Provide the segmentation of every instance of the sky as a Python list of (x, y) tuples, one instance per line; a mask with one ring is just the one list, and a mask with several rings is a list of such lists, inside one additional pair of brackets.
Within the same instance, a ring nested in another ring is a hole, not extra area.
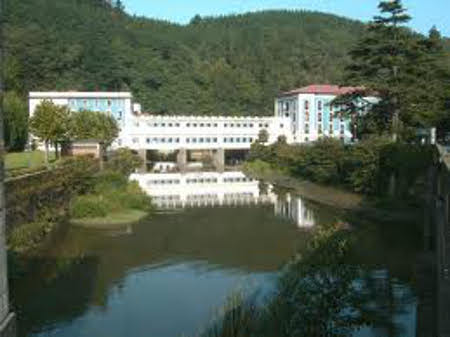
[[(271, 9), (300, 9), (321, 11), (364, 21), (368, 21), (378, 13), (377, 6), (380, 0), (122, 0), (128, 13), (151, 18), (155, 18), (183, 24), (188, 23), (192, 17), (198, 14), (202, 16), (213, 16)], [(432, 26), (436, 25), (443, 35), (450, 37), (450, 0), (403, 0), (403, 3), (413, 18), (409, 25), (413, 29), (422, 33), (427, 33)]]

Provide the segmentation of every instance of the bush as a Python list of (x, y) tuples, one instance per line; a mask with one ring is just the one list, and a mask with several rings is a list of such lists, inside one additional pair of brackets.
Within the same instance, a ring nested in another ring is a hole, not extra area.
[(127, 148), (120, 148), (113, 153), (107, 164), (107, 167), (112, 170), (118, 172), (127, 177), (133, 172), (137, 169), (141, 167), (144, 163), (143, 159), (136, 154), (136, 153), (131, 150)]
[(110, 201), (102, 195), (84, 195), (82, 196), (78, 196), (73, 202), (71, 206), (71, 216), (74, 218), (101, 217), (105, 217), (114, 207)]

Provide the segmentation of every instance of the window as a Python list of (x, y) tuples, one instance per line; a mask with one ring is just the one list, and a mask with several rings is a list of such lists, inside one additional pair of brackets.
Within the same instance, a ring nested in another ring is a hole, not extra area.
[(241, 138), (237, 137), (239, 138), (236, 138), (236, 142), (239, 143), (241, 142)]
[(269, 126), (269, 124), (267, 122), (265, 125), (265, 128), (268, 128)]
[(207, 127), (211, 127), (211, 123), (207, 123), (206, 125)]
[(309, 109), (309, 101), (304, 101), (304, 109), (307, 110)]
[(322, 112), (318, 112), (318, 122), (322, 122)]
[(181, 125), (179, 123), (175, 123), (175, 126), (178, 127)]
[(321, 134), (322, 134), (322, 126), (320, 123), (318, 126), (318, 133)]
[(342, 124), (340, 127), (340, 134), (343, 135), (345, 130), (345, 126)]
[(253, 138), (251, 136), (249, 139), (250, 144), (251, 143), (253, 142)]
[(310, 138), (306, 137), (304, 138), (305, 142), (308, 142), (310, 140), (308, 139)]
[(190, 123), (186, 123), (186, 127), (190, 127)]
[(195, 143), (197, 143), (197, 138), (192, 138), (192, 142)]
[(195, 123), (192, 124), (193, 127), (197, 127), (197, 124)]
[(234, 127), (234, 124), (232, 123), (231, 122), (230, 127)]
[(262, 128), (263, 126), (263, 124), (261, 123), (259, 123), (259, 127)]
[(285, 126), (282, 124), (280, 124), (280, 128), (283, 128)]
[(168, 138), (168, 143), (172, 143), (173, 142), (173, 138)]
[(247, 127), (247, 124), (245, 123), (244, 122), (243, 127)]
[(224, 127), (227, 127), (229, 125), (226, 123), (224, 123)]
[(136, 144), (137, 143), (139, 143), (139, 138), (135, 137), (132, 139), (132, 142)]
[(308, 134), (309, 134), (309, 124), (305, 124), (305, 133)]
[(318, 101), (318, 110), (321, 111), (322, 109), (322, 101)]
[(210, 143), (211, 142), (211, 138), (208, 137), (204, 140), (206, 140), (206, 143)]
[(218, 124), (216, 123), (214, 123), (214, 127), (218, 127)]
[(225, 138), (227, 137), (223, 138), (223, 142), (226, 143), (227, 143), (227, 138)]
[(199, 142), (202, 143), (204, 142), (204, 138), (200, 137), (202, 138), (199, 138)]
[(204, 123), (200, 123), (199, 127), (200, 125), (200, 127), (204, 127)]
[(165, 138), (161, 138), (161, 143), (165, 143), (166, 141), (166, 139)]
[(108, 107), (111, 107), (111, 102), (112, 104), (111, 100), (108, 100), (107, 103)]
[(190, 138), (186, 138), (186, 143), (190, 143)]
[(146, 138), (146, 142), (148, 145), (151, 141), (151, 139), (150, 138)]
[(285, 102), (284, 103), (284, 111), (289, 111), (289, 102), (287, 101)]
[(333, 113), (331, 110), (329, 116), (329, 121), (332, 122), (333, 120), (333, 116), (334, 118)]
[(250, 122), (249, 127), (253, 127), (254, 125), (255, 124), (251, 123)]
[(180, 138), (175, 138), (175, 143), (179, 143), (180, 142)]
[(236, 124), (236, 127), (241, 127), (241, 124), (237, 123), (239, 124)]
[(213, 138), (213, 142), (216, 143), (217, 143), (218, 139), (217, 138)]
[(165, 123), (161, 123), (160, 125), (161, 127), (165, 127)]
[(151, 140), (155, 143), (159, 142), (157, 141), (159, 140), (155, 137)]
[(121, 120), (122, 118), (122, 111), (118, 111), (118, 118), (116, 119)]

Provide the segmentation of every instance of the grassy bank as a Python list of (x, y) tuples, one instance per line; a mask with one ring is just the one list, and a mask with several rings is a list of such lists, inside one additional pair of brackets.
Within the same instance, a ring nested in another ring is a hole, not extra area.
[(95, 228), (110, 228), (133, 223), (138, 221), (150, 213), (152, 209), (151, 198), (144, 193), (136, 182), (129, 182), (126, 176), (119, 172), (107, 170), (96, 176), (89, 192), (85, 194), (75, 197), (71, 204), (70, 211), (71, 223), (79, 226)]
[[(45, 168), (45, 159), (44, 161), (45, 156), (44, 152), (36, 150), (37, 151), (21, 152), (17, 152), (7, 153), (4, 158), (5, 162), (5, 166), (6, 170), (32, 169)], [(52, 151), (49, 155), (49, 161), (51, 162), (55, 161), (55, 155)]]

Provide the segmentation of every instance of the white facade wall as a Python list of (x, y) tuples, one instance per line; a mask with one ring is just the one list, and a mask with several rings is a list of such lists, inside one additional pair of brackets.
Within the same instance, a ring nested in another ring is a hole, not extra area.
[(252, 143), (257, 140), (261, 129), (267, 129), (269, 136), (269, 143), (275, 142), (280, 135), (284, 135), (290, 139), (289, 126), (289, 119), (274, 117), (231, 117), (211, 116), (207, 117), (187, 116), (161, 116), (141, 115), (132, 117), (131, 121), (123, 130), (114, 146), (124, 146), (134, 149), (175, 150), (180, 148), (193, 149), (215, 149), (219, 148), (230, 149), (249, 149)]
[[(140, 104), (133, 102), (132, 94), (128, 92), (31, 92), (29, 96), (29, 112), (31, 117), (39, 103), (47, 99), (59, 105), (66, 105), (73, 110), (85, 108), (104, 112), (112, 115), (116, 118), (121, 129), (119, 137), (112, 143), (112, 148), (127, 147), (136, 150), (154, 150), (169, 151), (184, 148), (193, 150), (222, 149), (249, 149), (252, 143), (258, 139), (259, 132), (263, 129), (267, 130), (269, 137), (268, 143), (273, 143), (281, 136), (285, 136), (288, 143), (300, 143), (314, 141), (323, 136), (330, 136), (338, 138), (351, 139), (352, 135), (348, 120), (333, 119), (335, 124), (330, 134), (329, 121), (323, 121), (321, 134), (319, 130), (319, 120), (318, 101), (322, 101), (322, 119), (327, 119), (329, 107), (325, 104), (333, 99), (335, 95), (313, 94), (295, 94), (279, 97), (275, 101), (274, 117), (234, 117), (212, 116), (167, 116), (140, 114)], [(93, 105), (93, 100), (105, 102), (105, 98), (121, 102), (120, 107), (102, 106)], [(308, 116), (304, 103), (308, 102)], [(79, 106), (80, 102), (87, 105)]]

